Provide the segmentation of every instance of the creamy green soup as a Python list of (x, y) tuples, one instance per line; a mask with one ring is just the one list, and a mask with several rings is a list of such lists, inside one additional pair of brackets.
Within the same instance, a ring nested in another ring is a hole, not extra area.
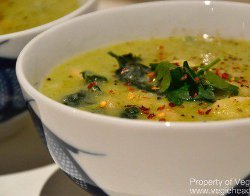
[(20, 31), (34, 27), (50, 22), (63, 16), (78, 8), (80, 5), (78, 0), (0, 0), (0, 34), (6, 34), (15, 32)]
[(150, 120), (159, 121), (206, 121), (245, 118), (250, 117), (250, 91), (249, 87), (250, 69), (250, 42), (246, 40), (228, 40), (211, 37), (204, 39), (201, 37), (171, 37), (164, 39), (153, 39), (141, 41), (132, 41), (110, 46), (85, 53), (68, 60), (60, 65), (53, 68), (41, 84), (40, 91), (47, 96), (59, 102), (79, 109), (101, 114), (125, 118)]

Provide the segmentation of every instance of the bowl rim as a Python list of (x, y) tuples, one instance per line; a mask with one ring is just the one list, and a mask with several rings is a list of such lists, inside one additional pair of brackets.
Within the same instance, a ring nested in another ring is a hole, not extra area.
[(0, 35), (0, 42), (3, 41), (9, 40), (11, 39), (20, 37), (28, 35), (35, 35), (63, 22), (66, 21), (83, 13), (93, 6), (99, 0), (85, 0), (80, 7), (57, 19), (41, 25), (15, 32), (11, 33), (4, 34)]
[[(17, 60), (16, 68), (17, 76), (20, 84), (31, 97), (36, 99), (41, 100), (47, 105), (63, 112), (70, 113), (72, 116), (100, 123), (109, 124), (115, 126), (124, 126), (138, 128), (142, 126), (147, 126), (150, 128), (168, 127), (177, 128), (185, 128), (194, 130), (198, 130), (205, 127), (211, 130), (216, 130), (222, 127), (225, 128), (229, 128), (233, 126), (250, 126), (250, 117), (245, 118), (224, 120), (212, 121), (171, 121), (161, 122), (157, 121), (141, 120), (133, 120), (99, 114), (93, 113), (86, 111), (81, 110), (68, 106), (62, 104), (46, 96), (40, 92), (34, 87), (29, 83), (25, 76), (23, 69), (24, 64), (22, 63), (27, 53), (42, 37), (59, 30), (64, 27), (73, 23), (77, 23), (83, 20), (86, 20), (90, 17), (97, 15), (105, 14), (109, 14), (113, 12), (126, 11), (132, 8), (154, 5), (159, 4), (173, 4), (190, 3), (199, 4), (203, 5), (206, 1), (197, 1), (193, 0), (189, 1), (181, 0), (183, 1), (161, 1), (140, 3), (116, 8), (113, 8), (96, 12), (90, 13), (86, 15), (75, 18), (71, 20), (58, 25), (40, 34), (31, 40), (24, 48), (21, 52)], [(246, 3), (239, 2), (215, 1), (216, 2), (208, 1), (213, 3), (213, 5), (217, 4), (236, 5), (246, 6), (247, 5), (250, 9), (250, 4)]]

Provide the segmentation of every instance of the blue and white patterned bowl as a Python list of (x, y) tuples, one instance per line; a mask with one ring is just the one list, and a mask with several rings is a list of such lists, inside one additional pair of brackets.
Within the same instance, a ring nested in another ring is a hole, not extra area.
[[(151, 122), (136, 120), (130, 120), (100, 115), (78, 110), (59, 103), (41, 94), (37, 89), (40, 83), (52, 67), (75, 54), (118, 42), (155, 37), (166, 37), (174, 33), (183, 34), (183, 27), (190, 34), (204, 33), (216, 36), (218, 32), (224, 37), (230, 37), (250, 39), (250, 4), (210, 1), (160, 1), (150, 3), (140, 4), (122, 8), (97, 12), (74, 19), (39, 35), (26, 46), (19, 57), (17, 63), (17, 75), (34, 120), (55, 162), (78, 184), (83, 188), (98, 195), (190, 195), (190, 179), (194, 178), (203, 180), (210, 179), (230, 180), (231, 178), (240, 179), (248, 175), (250, 170), (250, 157), (248, 156), (250, 147), (250, 119), (235, 120), (212, 122), (194, 122), (190, 123), (178, 122)], [(230, 184), (228, 189), (234, 185)]]
[[(30, 29), (14, 33), (8, 34), (0, 35), (0, 138), (5, 135), (11, 132), (10, 130), (13, 124), (19, 122), (17, 119), (19, 115), (23, 113), (26, 109), (26, 104), (22, 95), (21, 90), (16, 77), (15, 66), (17, 57), (25, 45), (34, 37), (40, 33), (60, 23), (82, 14), (96, 10), (97, 0), (88, 0), (86, 1), (79, 1), (84, 3), (81, 6), (81, 7), (67, 15), (49, 23)], [(16, 124), (15, 127), (19, 127)]]

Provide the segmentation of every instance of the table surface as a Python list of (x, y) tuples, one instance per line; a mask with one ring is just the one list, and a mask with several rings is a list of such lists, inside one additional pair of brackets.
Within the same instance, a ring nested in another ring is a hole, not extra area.
[[(84, 192), (59, 170), (57, 166), (54, 164), (47, 151), (41, 142), (28, 114), (27, 112), (23, 117), (23, 124), (22, 129), (16, 133), (4, 138), (0, 139), (0, 185), (0, 196), (24, 196), (28, 195), (33, 196), (66, 196), (71, 195), (78, 196), (88, 196), (88, 193)], [(99, 0), (99, 5), (98, 10), (104, 9), (136, 3), (145, 2), (145, 0)], [(241, 1), (250, 3), (250, 0), (235, 0), (237, 1)]]

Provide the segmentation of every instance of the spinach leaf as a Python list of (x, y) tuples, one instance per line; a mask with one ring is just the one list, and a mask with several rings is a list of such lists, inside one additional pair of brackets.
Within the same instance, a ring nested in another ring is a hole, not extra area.
[(83, 78), (85, 79), (87, 83), (96, 82), (106, 82), (108, 81), (106, 77), (98, 75), (96, 75), (89, 71), (83, 71), (85, 72), (81, 72)]
[(63, 104), (74, 107), (80, 107), (89, 105), (94, 104), (94, 102), (93, 98), (89, 93), (88, 91), (81, 90), (81, 91), (68, 95), (64, 97), (63, 96), (62, 102)]
[(238, 90), (239, 88), (238, 87), (227, 82), (218, 76), (214, 73), (210, 71), (207, 71), (205, 75), (204, 76), (204, 77), (213, 87), (221, 90), (226, 91), (234, 95), (238, 95), (239, 91)]
[(115, 58), (118, 62), (120, 67), (122, 68), (129, 65), (133, 65), (137, 64), (141, 62), (141, 58), (133, 55), (132, 53), (127, 54), (119, 56), (112, 52), (108, 52), (109, 55)]
[(138, 118), (139, 110), (136, 106), (124, 106), (126, 107), (122, 113), (121, 116), (123, 118), (133, 119), (137, 119)]
[(115, 54), (111, 52), (108, 53), (111, 55), (111, 56), (116, 58), (119, 63), (120, 67), (116, 70), (116, 75), (121, 81), (126, 82), (135, 86), (140, 89), (150, 91), (152, 92), (152, 84), (149, 83), (147, 75), (151, 70), (149, 67), (144, 65), (140, 63), (140, 58), (137, 57), (132, 55), (133, 54), (128, 54), (120, 56), (118, 56)]

